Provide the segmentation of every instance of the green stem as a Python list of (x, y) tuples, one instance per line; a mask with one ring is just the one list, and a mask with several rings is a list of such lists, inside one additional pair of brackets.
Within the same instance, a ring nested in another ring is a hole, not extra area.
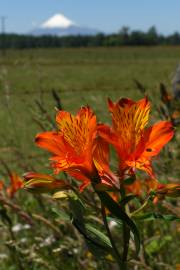
[(126, 266), (124, 262), (123, 262), (116, 246), (110, 230), (108, 225), (106, 213), (105, 208), (101, 202), (101, 211), (104, 225), (106, 229), (108, 237), (109, 237), (112, 247), (114, 251), (114, 254), (115, 256), (120, 270), (126, 270)]
[(149, 200), (149, 196), (148, 196), (140, 208), (139, 208), (130, 214), (131, 217), (136, 215), (141, 211), (147, 206)]
[[(128, 253), (129, 246), (130, 234), (130, 230), (126, 223), (127, 222), (123, 222), (123, 250), (122, 259), (124, 263), (126, 268), (125, 269), (127, 268), (127, 264), (126, 266)], [(122, 186), (121, 191), (121, 195), (123, 201), (126, 197), (125, 189)], [(124, 204), (122, 207), (125, 212), (126, 212), (125, 209), (126, 211), (125, 207), (126, 208)]]
[(123, 253), (122, 258), (125, 263), (127, 260), (129, 246), (130, 234), (130, 230), (126, 224), (127, 223), (123, 222), (123, 243), (124, 241), (123, 248)]

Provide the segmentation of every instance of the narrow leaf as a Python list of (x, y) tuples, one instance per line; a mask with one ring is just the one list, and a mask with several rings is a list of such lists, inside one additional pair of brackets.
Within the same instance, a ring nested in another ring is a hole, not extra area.
[(101, 200), (104, 205), (114, 216), (123, 221), (128, 225), (134, 236), (134, 238), (136, 249), (136, 254), (138, 254), (140, 249), (140, 237), (139, 232), (135, 224), (128, 216), (119, 205), (119, 204), (114, 201), (106, 192), (97, 192)]
[(138, 196), (135, 195), (130, 195), (126, 196), (123, 200), (120, 201), (120, 205), (124, 206), (132, 200)]
[(168, 221), (172, 221), (177, 220), (175, 221), (180, 221), (180, 217), (173, 215), (163, 215), (158, 213), (152, 212), (148, 213), (142, 215), (136, 216), (136, 219), (150, 221), (157, 219), (160, 219)]
[(98, 239), (107, 246), (111, 247), (110, 248), (112, 247), (109, 239), (105, 234), (90, 224), (86, 224), (85, 226), (87, 233), (92, 235), (92, 236), (96, 238), (94, 239)]
[(70, 221), (70, 216), (62, 210), (58, 209), (58, 210), (55, 208), (52, 209), (53, 214), (54, 214), (62, 220), (65, 221)]

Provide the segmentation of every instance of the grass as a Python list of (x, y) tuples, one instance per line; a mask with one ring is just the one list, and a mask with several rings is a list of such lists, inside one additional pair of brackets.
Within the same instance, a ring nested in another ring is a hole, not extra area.
[(55, 104), (51, 96), (51, 90), (56, 89), (60, 95), (62, 103), (65, 109), (74, 112), (84, 104), (89, 104), (102, 119), (107, 121), (107, 109), (101, 104), (105, 104), (108, 96), (115, 100), (123, 96), (129, 97), (137, 99), (141, 97), (134, 84), (133, 79), (137, 79), (145, 85), (154, 101), (156, 101), (159, 91), (157, 91), (160, 82), (164, 82), (168, 86), (170, 86), (173, 73), (180, 57), (180, 47), (122, 47), (120, 48), (65, 49), (42, 49), (11, 51), (7, 51), (6, 57), (0, 57), (0, 121), (1, 125), (0, 134), (0, 144), (5, 150), (5, 157), (8, 153), (7, 149), (15, 144), (22, 152), (31, 156), (35, 150), (32, 143), (35, 135), (40, 130), (32, 119), (32, 113), (35, 109), (35, 101), (41, 97), (44, 104), (49, 114), (54, 116), (55, 112), (54, 108)]
[[(80, 106), (88, 104), (93, 108), (99, 118), (104, 121), (109, 121), (109, 117), (106, 104), (107, 96), (115, 100), (123, 96), (133, 98), (137, 100), (143, 96), (137, 89), (133, 80), (136, 79), (142, 83), (146, 88), (151, 98), (154, 107), (158, 105), (159, 99), (159, 83), (163, 82), (170, 90), (172, 77), (180, 58), (180, 47), (120, 47), (122, 48), (60, 49), (43, 49), (12, 51), (8, 51), (5, 57), (0, 56), (0, 143), (1, 159), (6, 162), (11, 170), (14, 170), (21, 174), (28, 170), (35, 170), (44, 172), (44, 165), (48, 167), (49, 162), (45, 153), (36, 147), (33, 142), (36, 134), (42, 131), (39, 125), (35, 119), (45, 126), (45, 130), (52, 130), (52, 125), (45, 119), (47, 115), (54, 121), (56, 103), (52, 96), (51, 89), (55, 89), (59, 94), (64, 109), (72, 112), (76, 112)], [(162, 172), (162, 178), (165, 176), (174, 179), (177, 175), (177, 169), (172, 165), (177, 163), (172, 163), (170, 159), (164, 161), (164, 165), (157, 163), (156, 170)], [(23, 204), (29, 211), (35, 211), (39, 202), (26, 198), (26, 194), (22, 192)], [(155, 243), (157, 246), (159, 234), (163, 237), (169, 230), (168, 224), (163, 227), (159, 222), (156, 229), (158, 236)], [(36, 103), (37, 99), (48, 112), (42, 116)], [(170, 265), (173, 260), (177, 261), (178, 253), (172, 253), (171, 259), (168, 255), (167, 260)], [(0, 179), (5, 174), (4, 167), (0, 165)], [(151, 236), (152, 225), (150, 223), (146, 233)], [(150, 241), (148, 252), (152, 254), (151, 250), (153, 248)], [(47, 217), (49, 213), (53, 212), (46, 206), (44, 213), (48, 210)], [(166, 243), (161, 248), (166, 255)], [(153, 121), (157, 117), (157, 113), (153, 112)], [(171, 246), (176, 248), (176, 243), (172, 240)], [(31, 241), (33, 246), (33, 233), (32, 231)], [(15, 268), (7, 268), (6, 266), (2, 269), (17, 269)], [(176, 239), (176, 233), (174, 232), (173, 239)], [(43, 257), (47, 255), (42, 251)], [(45, 235), (50, 233), (45, 230)], [(66, 264), (67, 269), (71, 268)], [(42, 232), (42, 238), (45, 236)]]

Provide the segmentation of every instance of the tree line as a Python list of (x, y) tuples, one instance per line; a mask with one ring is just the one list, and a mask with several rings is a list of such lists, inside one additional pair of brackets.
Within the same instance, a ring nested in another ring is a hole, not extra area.
[(100, 33), (94, 36), (80, 36), (82, 35), (74, 36), (65, 36), (61, 37), (55, 36), (34, 36), (30, 35), (8, 34), (0, 34), (0, 48), (12, 48), (16, 49), (37, 48), (42, 48), (65, 47), (89, 47), (112, 46), (135, 46), (139, 45), (144, 46), (167, 45), (180, 45), (180, 33), (176, 32), (170, 35), (166, 36), (158, 33), (155, 27), (153, 26), (146, 32), (138, 30), (129, 31), (131, 30), (127, 27), (123, 27), (118, 33), (105, 35), (107, 34)]

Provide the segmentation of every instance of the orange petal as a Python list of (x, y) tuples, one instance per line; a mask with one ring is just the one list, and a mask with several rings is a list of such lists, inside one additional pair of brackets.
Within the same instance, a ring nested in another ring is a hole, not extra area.
[(117, 176), (110, 170), (109, 163), (109, 146), (107, 142), (103, 140), (100, 136), (97, 140), (97, 142), (95, 148), (93, 152), (93, 161), (98, 172), (100, 177), (101, 177), (102, 183), (103, 183), (116, 186), (118, 189), (119, 187), (119, 180)]
[(21, 188), (23, 187), (23, 179), (18, 176), (15, 172), (12, 172), (10, 175), (10, 182), (11, 182), (9, 187), (6, 190), (6, 191), (9, 196), (10, 197), (12, 198), (17, 191)]
[(57, 133), (58, 132), (45, 132), (41, 133), (36, 136), (35, 141), (38, 146), (47, 150), (56, 155), (57, 155), (62, 152), (62, 147), (64, 148), (63, 140), (62, 136)]
[(157, 155), (165, 144), (167, 144), (172, 138), (174, 134), (172, 123), (167, 121), (162, 121), (154, 125), (146, 130), (144, 135), (146, 143), (145, 144), (145, 150), (142, 155), (144, 157), (149, 157)]
[(153, 178), (155, 177), (151, 163), (149, 159), (141, 157), (142, 158), (138, 158), (140, 159), (134, 161), (128, 160), (125, 162), (129, 167), (136, 169), (134, 168), (145, 171), (147, 174)]
[(82, 157), (80, 160), (77, 156), (74, 150), (64, 139), (63, 135), (56, 132), (43, 132), (45, 133), (38, 134), (36, 137), (36, 143), (38, 146), (47, 150), (54, 154), (54, 156), (50, 158), (53, 161), (52, 166), (56, 168), (57, 166), (58, 168), (58, 172), (71, 166), (77, 162), (77, 163), (82, 162)]
[(49, 181), (53, 181), (54, 179), (54, 177), (50, 175), (46, 174), (43, 174), (35, 172), (28, 172), (23, 175), (23, 176), (26, 181), (28, 181), (32, 179), (43, 179)]
[(113, 111), (116, 107), (120, 106), (124, 108), (130, 107), (132, 105), (136, 103), (132, 100), (128, 98), (121, 98), (118, 102), (114, 103), (112, 102), (110, 98), (108, 100), (108, 107), (110, 112), (114, 112)]
[(63, 134), (64, 140), (73, 148), (75, 152), (79, 155), (83, 153), (91, 146), (92, 146), (92, 142), (96, 135), (96, 117), (93, 113), (91, 109), (88, 107), (84, 107), (82, 108), (81, 108), (76, 117), (67, 112), (63, 111), (61, 111), (57, 114), (56, 119), (57, 124), (60, 130), (60, 133)]
[(109, 101), (109, 108), (112, 114), (113, 123), (115, 130), (121, 132), (121, 128), (129, 129), (133, 127), (134, 131), (142, 130), (146, 125), (148, 121), (149, 114), (150, 108), (150, 104), (146, 97), (136, 102), (130, 99), (128, 99), (122, 98), (124, 99), (120, 99), (117, 103), (113, 104), (113, 103)]
[(108, 126), (104, 124), (99, 124), (97, 127), (98, 135), (104, 139), (106, 141), (114, 145), (117, 145), (118, 147), (118, 141), (119, 139), (117, 134)]
[(81, 182), (82, 182), (82, 183), (79, 188), (80, 192), (82, 192), (83, 191), (85, 187), (89, 185), (91, 181), (91, 179), (86, 176), (86, 175), (82, 173), (82, 171), (75, 168), (73, 169), (74, 168), (69, 168), (67, 171), (67, 173), (73, 177), (77, 180)]
[[(142, 134), (146, 125), (147, 125), (149, 116), (150, 108), (150, 104), (146, 97), (136, 102), (129, 99), (122, 99), (118, 102), (114, 104), (109, 100), (109, 107), (112, 114), (113, 128), (113, 132), (109, 133), (108, 137), (110, 138), (111, 134), (115, 133), (115, 136), (113, 136), (113, 140), (117, 142), (113, 144), (115, 145), (119, 155), (121, 159), (125, 159), (132, 153), (136, 150), (136, 148), (142, 137)], [(107, 128), (105, 132), (108, 132)], [(99, 130), (102, 131), (102, 129)]]
[(4, 181), (2, 180), (0, 180), (0, 191), (3, 189), (4, 185)]
[[(86, 167), (87, 171), (92, 171), (92, 149), (96, 135), (97, 124), (96, 123), (96, 117), (93, 112), (89, 107), (82, 107), (79, 111), (76, 116), (71, 115), (69, 112), (61, 111), (58, 113), (56, 119), (60, 134), (63, 136), (64, 141), (64, 145), (69, 147), (69, 151), (66, 151), (64, 158), (60, 157), (59, 162), (61, 163), (60, 158), (65, 164), (65, 160), (69, 163), (69, 167), (73, 166), (74, 168), (76, 163), (77, 166)], [(60, 156), (59, 154), (56, 156)], [(68, 169), (68, 164), (67, 167)]]

